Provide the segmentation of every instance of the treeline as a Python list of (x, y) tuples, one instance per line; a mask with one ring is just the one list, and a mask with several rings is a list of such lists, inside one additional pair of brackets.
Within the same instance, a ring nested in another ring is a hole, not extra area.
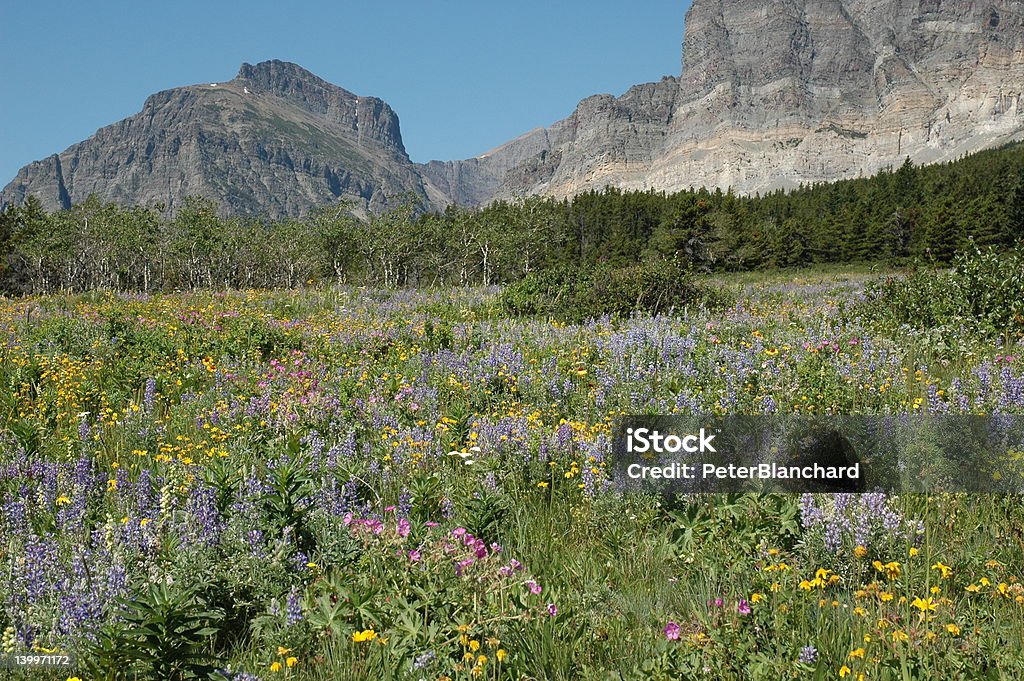
[(0, 289), (13, 293), (106, 288), (145, 291), (202, 288), (276, 288), (328, 282), (397, 286), (500, 284), (552, 267), (621, 267), (664, 260), (708, 270), (731, 270), (924, 257), (945, 263), (968, 245), (1010, 247), (1024, 235), (1024, 145), (1010, 145), (945, 164), (920, 167), (909, 162), (871, 177), (752, 197), (705, 190), (674, 193), (606, 191), (585, 193), (570, 200), (531, 198), (516, 202), (498, 202), (481, 209), (452, 208), (443, 213), (420, 213), (411, 205), (361, 221), (344, 206), (325, 207), (302, 219), (277, 221), (219, 217), (213, 202), (193, 197), (172, 217), (153, 207), (121, 207), (91, 199), (66, 211), (46, 212), (35, 199), (0, 212)]

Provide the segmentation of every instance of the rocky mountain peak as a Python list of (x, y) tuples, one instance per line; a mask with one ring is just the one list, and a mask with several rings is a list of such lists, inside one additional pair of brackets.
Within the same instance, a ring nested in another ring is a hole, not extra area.
[(1024, 138), (1024, 0), (700, 0), (694, 0), (686, 17), (680, 75), (633, 87), (620, 96), (596, 95), (583, 100), (572, 114), (545, 129), (534, 130), (474, 159), (414, 164), (407, 158), (396, 113), (382, 99), (354, 95), (297, 65), (277, 60), (242, 65), (235, 80), (171, 89), (151, 96), (140, 112), (55, 155), (24, 167), (0, 195), (0, 201), (20, 202), (33, 193), (48, 207), (66, 207), (96, 192), (102, 199), (130, 203), (160, 202), (172, 207), (190, 193), (217, 199), (227, 212), (278, 216), (299, 214), (343, 197), (368, 210), (382, 210), (412, 195), (433, 208), (534, 194), (562, 197), (605, 187), (674, 191), (703, 186), (748, 194), (867, 175), (903, 162), (932, 163)]
[(241, 84), (253, 94), (276, 96), (307, 111), (348, 129), (357, 139), (360, 144), (378, 144), (408, 159), (401, 135), (399, 118), (387, 103), (377, 97), (361, 97), (328, 82), (296, 64), (278, 60), (271, 60), (254, 64), (243, 63), (234, 82)]

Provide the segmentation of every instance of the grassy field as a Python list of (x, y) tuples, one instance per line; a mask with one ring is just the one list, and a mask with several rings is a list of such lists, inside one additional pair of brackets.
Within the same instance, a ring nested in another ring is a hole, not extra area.
[(710, 282), (733, 300), (723, 310), (687, 310), (672, 318), (599, 319), (580, 325), (504, 318), (492, 290), (389, 292), (355, 289), (136, 296), (108, 294), (0, 300), (0, 626), (3, 651), (73, 651), (80, 663), (59, 678), (396, 679), (1024, 679), (1024, 516), (1019, 497), (971, 495), (733, 495), (668, 499), (615, 493), (608, 484), (609, 433), (615, 418), (627, 414), (1024, 413), (1024, 376), (1018, 346), (964, 326), (931, 333), (862, 315), (863, 286), (877, 273), (848, 269), (716, 277)]

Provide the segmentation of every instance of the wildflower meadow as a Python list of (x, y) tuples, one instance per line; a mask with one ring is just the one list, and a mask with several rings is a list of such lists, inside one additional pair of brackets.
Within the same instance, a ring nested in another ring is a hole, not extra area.
[(1012, 311), (1008, 317), (985, 317), (951, 299), (922, 326), (906, 310), (941, 300), (927, 286), (941, 287), (949, 277), (851, 269), (715, 275), (701, 284), (716, 292), (713, 304), (695, 303), (664, 314), (602, 316), (578, 320), (509, 314), (496, 287), (412, 291), (330, 286), (301, 290), (141, 294), (93, 293), (0, 299), (0, 641), (3, 653), (69, 654), (74, 664), (58, 669), (0, 668), (3, 678), (284, 680), (371, 679), (871, 679), (1024, 679), (1024, 511), (1016, 494), (755, 494), (668, 496), (618, 493), (611, 484), (610, 437), (616, 418), (646, 414), (1024, 414), (1024, 368), (1011, 291), (1003, 301), (979, 268), (966, 277), (994, 295), (989, 308)]

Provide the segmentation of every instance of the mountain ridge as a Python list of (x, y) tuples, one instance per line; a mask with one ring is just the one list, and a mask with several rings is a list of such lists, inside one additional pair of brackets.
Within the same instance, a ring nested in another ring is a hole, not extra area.
[(1024, 137), (1024, 0), (802, 0), (695, 0), (686, 16), (679, 75), (633, 86), (619, 97), (601, 93), (584, 99), (567, 118), (528, 132), (472, 159), (413, 163), (405, 150), (398, 115), (381, 99), (353, 94), (292, 63), (274, 61), (242, 65), (233, 81), (169, 89), (148, 97), (141, 111), (58, 153), (24, 167), (0, 195), (0, 200), (16, 203), (35, 193), (47, 208), (65, 207), (94, 192), (107, 201), (175, 204), (188, 194), (210, 195), (229, 213), (297, 216), (317, 206), (345, 198), (364, 211), (380, 211), (410, 198), (431, 209), (542, 194), (561, 198), (603, 187), (673, 191), (703, 186), (749, 194), (865, 175), (900, 164), (906, 156), (919, 163), (938, 162)]

